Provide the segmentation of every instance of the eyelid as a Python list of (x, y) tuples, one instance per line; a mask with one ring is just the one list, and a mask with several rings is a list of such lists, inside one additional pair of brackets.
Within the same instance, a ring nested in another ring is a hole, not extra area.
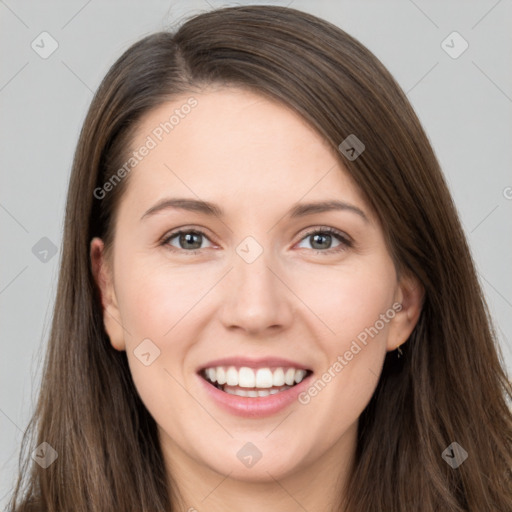
[(310, 228), (306, 228), (306, 230), (301, 236), (300, 241), (306, 237), (318, 233), (328, 233), (332, 235), (336, 235), (337, 236), (347, 243), (353, 243), (352, 239), (349, 235), (342, 231), (337, 229), (330, 226), (321, 225), (317, 225)]

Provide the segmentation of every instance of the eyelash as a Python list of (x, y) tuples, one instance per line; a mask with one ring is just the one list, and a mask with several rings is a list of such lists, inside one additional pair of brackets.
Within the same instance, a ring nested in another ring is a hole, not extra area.
[[(339, 246), (333, 249), (320, 250), (316, 249), (311, 249), (317, 254), (333, 254), (342, 252), (353, 246), (353, 242), (347, 237), (337, 230), (330, 227), (323, 227), (321, 228), (317, 228), (306, 233), (299, 242), (315, 234), (328, 234), (334, 237), (340, 242)], [(167, 236), (165, 236), (160, 245), (165, 246), (173, 252), (183, 252), (190, 256), (196, 255), (200, 253), (202, 249), (189, 250), (179, 249), (168, 244), (172, 239), (181, 234), (189, 234), (191, 233), (202, 236), (209, 240), (209, 239), (205, 233), (199, 230), (191, 229), (180, 229), (180, 230), (172, 232)]]

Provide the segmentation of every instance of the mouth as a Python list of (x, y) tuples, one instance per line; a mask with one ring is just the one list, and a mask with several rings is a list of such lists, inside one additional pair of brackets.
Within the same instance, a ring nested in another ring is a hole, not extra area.
[(288, 367), (267, 367), (253, 368), (245, 366), (238, 367), (232, 366), (215, 366), (202, 369), (198, 374), (211, 385), (220, 390), (228, 394), (252, 398), (263, 397), (283, 392), (297, 385), (313, 373), (311, 370), (302, 368)]

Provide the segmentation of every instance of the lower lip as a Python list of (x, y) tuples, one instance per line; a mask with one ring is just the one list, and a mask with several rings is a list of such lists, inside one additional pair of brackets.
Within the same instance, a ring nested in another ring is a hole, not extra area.
[(249, 418), (259, 418), (273, 415), (283, 410), (294, 402), (298, 400), (298, 395), (308, 387), (312, 374), (294, 386), (286, 390), (270, 395), (262, 397), (243, 397), (227, 393), (219, 389), (207, 381), (198, 374), (198, 377), (208, 394), (218, 406), (232, 414)]

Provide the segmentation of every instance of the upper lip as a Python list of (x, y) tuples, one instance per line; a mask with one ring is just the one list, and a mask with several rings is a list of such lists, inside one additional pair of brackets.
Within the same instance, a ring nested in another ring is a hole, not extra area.
[(233, 366), (238, 368), (243, 367), (248, 367), (253, 369), (271, 367), (289, 367), (311, 371), (309, 367), (299, 362), (284, 358), (269, 357), (257, 358), (250, 358), (243, 356), (235, 356), (213, 360), (201, 366), (198, 370), (198, 373), (208, 368), (212, 368), (221, 366), (226, 367)]

